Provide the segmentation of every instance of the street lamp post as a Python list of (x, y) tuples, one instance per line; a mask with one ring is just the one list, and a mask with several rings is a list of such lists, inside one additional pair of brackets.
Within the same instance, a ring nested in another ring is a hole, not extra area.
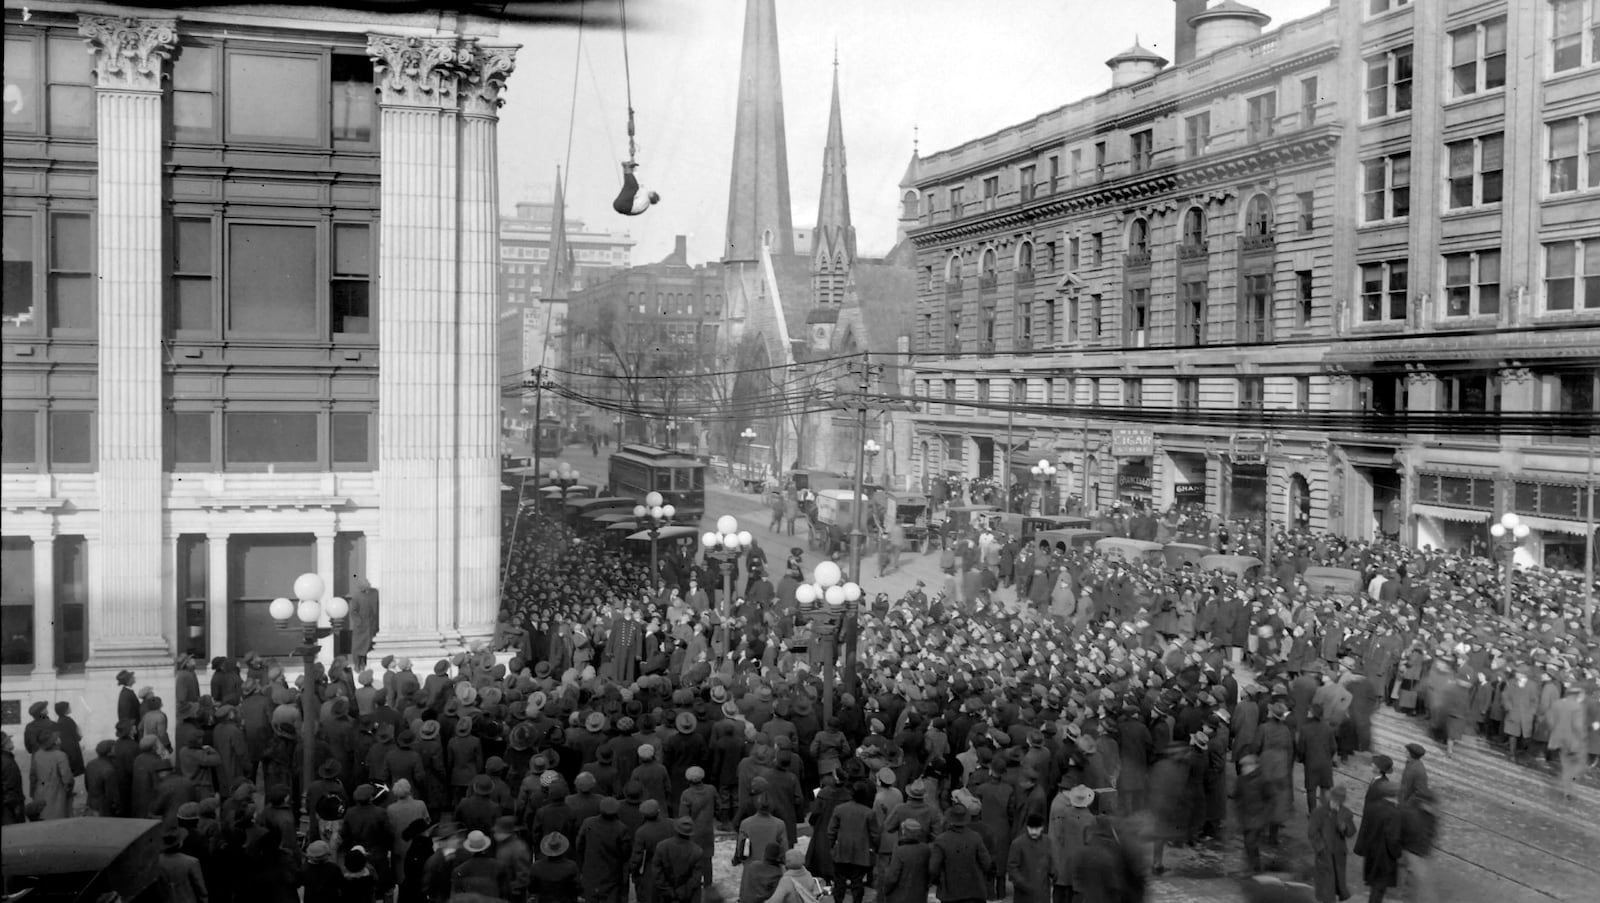
[(1041, 459), (1029, 469), (1031, 473), (1040, 484), (1040, 515), (1047, 515), (1052, 513), (1047, 504), (1047, 490), (1052, 488), (1057, 469), (1048, 459)]
[(560, 488), (563, 511), (570, 488), (580, 480), (580, 472), (565, 462), (561, 462), (558, 467), (552, 469), (547, 475), (550, 480)]
[[(837, 564), (831, 561), (824, 561), (816, 565), (813, 571), (813, 582), (796, 587), (796, 600), (802, 608), (808, 608), (818, 602), (826, 603), (826, 614), (822, 622), (813, 625), (813, 635), (826, 645), (824, 663), (824, 724), (832, 720), (837, 677), (836, 673), (839, 654), (838, 641), (841, 631), (850, 637), (862, 590), (855, 582), (842, 582), (843, 576)], [(847, 654), (847, 683), (854, 670)]]
[[(316, 658), (320, 649), (319, 639), (343, 628), (349, 612), (348, 601), (338, 596), (331, 597), (325, 605), (320, 601), (326, 587), (322, 577), (314, 573), (305, 573), (296, 578), (292, 587), (296, 602), (281, 596), (270, 603), (269, 612), (279, 630), (288, 630), (293, 620), (298, 620), (302, 633), (302, 645), (295, 648), (294, 653), (302, 657), (304, 672), (301, 689), (302, 719), (301, 741), (303, 745), (301, 792), (305, 792), (315, 778), (316, 764), (315, 740), (320, 708), (317, 696)], [(319, 623), (324, 613), (328, 616), (331, 628), (320, 628)]]
[(740, 553), (753, 544), (753, 538), (749, 531), (740, 531), (737, 519), (730, 515), (723, 515), (716, 523), (716, 530), (703, 533), (701, 540), (707, 557), (720, 563), (724, 584), (724, 592), (719, 604), (719, 630), (723, 654), (732, 654), (728, 642), (728, 622), (731, 616), (733, 585), (733, 570)]
[(750, 479), (753, 472), (752, 450), (753, 444), (758, 435), (752, 427), (747, 427), (740, 433), (739, 437), (744, 444), (746, 449), (746, 479)]
[(1510, 616), (1515, 550), (1520, 547), (1531, 532), (1529, 527), (1513, 512), (1507, 512), (1490, 529), (1494, 542), (1494, 550), (1504, 565), (1502, 616)]
[(623, 425), (624, 421), (621, 415), (615, 415), (612, 421), (616, 434), (616, 448), (620, 450), (623, 442)]
[(881, 453), (882, 447), (876, 440), (868, 438), (863, 445), (863, 451), (870, 476), (870, 471), (875, 462), (876, 457)]
[(651, 491), (645, 498), (643, 504), (634, 506), (633, 513), (636, 520), (645, 526), (649, 533), (651, 542), (651, 562), (652, 590), (657, 589), (659, 584), (659, 574), (657, 546), (657, 540), (662, 527), (670, 524), (676, 513), (675, 507), (670, 504), (663, 504), (663, 497), (659, 492)]

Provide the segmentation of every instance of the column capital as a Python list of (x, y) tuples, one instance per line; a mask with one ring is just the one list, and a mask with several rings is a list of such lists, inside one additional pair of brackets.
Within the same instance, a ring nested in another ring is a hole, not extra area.
[(453, 37), (431, 38), (375, 34), (368, 34), (368, 55), (373, 60), (379, 81), (380, 102), (385, 105), (453, 110), (457, 108), (464, 81), (473, 64), (474, 45)]
[(488, 47), (474, 43), (471, 47), (471, 58), (464, 77), (463, 112), (469, 115), (495, 117), (499, 108), (504, 105), (503, 93), (507, 79), (514, 70), (517, 47), (511, 46)]
[(30, 541), (35, 544), (45, 544), (49, 543), (53, 544), (57, 538), (56, 532), (50, 531), (40, 531), (38, 532), (30, 532), (29, 537)]
[(99, 88), (160, 92), (163, 67), (177, 44), (176, 20), (109, 16), (79, 15), (79, 33), (86, 38), (94, 57), (93, 66)]

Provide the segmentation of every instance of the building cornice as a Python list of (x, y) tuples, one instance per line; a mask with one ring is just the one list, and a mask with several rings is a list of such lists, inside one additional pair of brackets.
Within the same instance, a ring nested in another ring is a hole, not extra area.
[(949, 223), (923, 227), (908, 234), (918, 249), (933, 247), (965, 238), (1104, 207), (1127, 207), (1164, 195), (1190, 191), (1212, 184), (1237, 181), (1255, 175), (1281, 172), (1285, 167), (1329, 154), (1339, 140), (1339, 131), (1332, 124), (1294, 133), (1273, 141), (1153, 173), (1144, 173), (1100, 183), (1072, 193), (1054, 195), (1022, 205), (991, 211)]

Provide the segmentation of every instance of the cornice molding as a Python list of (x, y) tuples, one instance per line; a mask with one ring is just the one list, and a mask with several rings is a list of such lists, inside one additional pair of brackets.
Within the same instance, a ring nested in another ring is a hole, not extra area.
[(176, 19), (144, 19), (131, 17), (97, 16), (80, 14), (78, 31), (85, 39), (93, 59), (92, 68), (95, 74), (97, 87), (103, 89), (160, 93), (165, 61), (169, 60), (177, 42)]

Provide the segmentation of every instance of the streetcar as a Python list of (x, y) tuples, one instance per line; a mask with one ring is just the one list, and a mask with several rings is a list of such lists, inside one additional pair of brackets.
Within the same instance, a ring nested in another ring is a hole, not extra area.
[(685, 524), (695, 524), (703, 517), (705, 510), (705, 485), (706, 463), (700, 459), (674, 450), (642, 445), (626, 445), (610, 456), (609, 469), (610, 495), (642, 500), (651, 492), (660, 492), (664, 503), (675, 507), (675, 522)]
[(565, 446), (565, 432), (562, 423), (554, 417), (546, 416), (538, 424), (536, 439), (540, 456), (551, 458), (559, 455)]

